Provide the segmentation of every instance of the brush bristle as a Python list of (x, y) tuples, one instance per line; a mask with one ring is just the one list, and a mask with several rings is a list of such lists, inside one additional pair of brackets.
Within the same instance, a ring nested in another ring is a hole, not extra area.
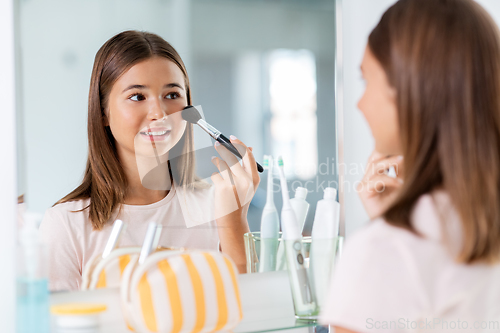
[(190, 123), (196, 124), (202, 118), (198, 110), (193, 106), (186, 106), (181, 113), (183, 119)]
[(278, 156), (278, 166), (282, 167), (284, 165), (282, 156)]
[(269, 165), (269, 159), (268, 155), (264, 155), (263, 162), (263, 166), (265, 170), (268, 169)]

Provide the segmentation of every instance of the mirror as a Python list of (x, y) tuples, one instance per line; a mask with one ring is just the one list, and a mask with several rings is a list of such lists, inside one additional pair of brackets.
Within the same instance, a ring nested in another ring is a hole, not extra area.
[[(24, 0), (19, 3), (19, 21), (21, 60), (18, 80), (21, 91), (18, 116), (19, 148), (19, 195), (24, 195), (28, 210), (42, 214), (57, 201), (81, 183), (87, 157), (87, 102), (90, 77), (95, 54), (105, 41), (120, 31), (131, 29), (149, 31), (160, 35), (175, 47), (185, 62), (190, 78), (194, 105), (202, 105), (207, 120), (227, 135), (233, 134), (251, 147), (258, 161), (262, 162), (263, 154), (284, 155), (290, 193), (299, 186), (308, 188), (307, 201), (311, 203), (304, 231), (305, 235), (310, 234), (316, 202), (322, 198), (326, 186), (338, 187), (335, 108), (335, 0), (256, 1), (240, 0), (192, 0), (104, 1)], [(260, 186), (252, 202), (248, 217), (251, 231), (259, 231), (261, 214), (266, 198), (266, 173), (262, 173)], [(274, 197), (279, 211), (281, 204), (281, 194), (277, 190)]]

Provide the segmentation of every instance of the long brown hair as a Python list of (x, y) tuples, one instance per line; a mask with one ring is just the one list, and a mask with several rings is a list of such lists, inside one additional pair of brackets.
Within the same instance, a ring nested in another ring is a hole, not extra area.
[[(157, 35), (151, 33), (135, 31), (126, 31), (116, 35), (107, 41), (99, 50), (96, 55), (91, 77), (88, 106), (88, 141), (89, 147), (87, 164), (82, 184), (73, 191), (60, 200), (56, 204), (83, 199), (90, 199), (89, 206), (83, 209), (88, 209), (89, 217), (94, 229), (101, 230), (111, 217), (113, 213), (124, 201), (127, 191), (128, 183), (123, 169), (119, 161), (114, 138), (109, 127), (105, 125), (105, 112), (112, 87), (119, 77), (135, 64), (156, 56), (163, 57), (175, 63), (184, 74), (188, 105), (191, 105), (191, 93), (188, 75), (183, 62), (176, 50), (167, 42)], [(181, 156), (169, 161), (172, 170), (171, 175), (179, 185), (193, 185), (196, 179), (195, 174), (192, 124), (187, 124), (184, 134), (180, 140), (171, 150), (171, 156)]]
[(461, 219), (463, 234), (463, 245), (456, 260), (463, 263), (496, 262), (500, 256), (500, 39), (497, 26), (487, 12), (473, 0), (400, 0), (387, 11), (369, 37), (368, 46), (385, 70), (390, 83), (397, 91), (396, 100), (404, 158), (405, 182), (398, 197), (384, 215), (388, 223), (414, 231), (410, 223), (411, 210), (420, 196), (437, 188), (443, 188), (449, 196)]

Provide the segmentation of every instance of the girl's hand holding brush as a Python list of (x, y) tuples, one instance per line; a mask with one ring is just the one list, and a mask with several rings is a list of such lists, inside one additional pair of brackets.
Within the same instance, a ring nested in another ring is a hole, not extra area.
[(228, 253), (235, 262), (241, 273), (246, 271), (246, 263), (243, 234), (249, 231), (247, 219), (247, 214), (250, 203), (260, 182), (260, 178), (258, 174), (256, 162), (252, 152), (252, 148), (248, 148), (245, 144), (232, 135), (230, 138), (232, 144), (236, 147), (243, 158), (241, 166), (236, 156), (220, 143), (216, 142), (215, 148), (222, 158), (213, 157), (212, 162), (219, 168), (219, 173), (212, 174), (211, 178), (215, 186), (215, 216), (217, 216), (217, 223), (222, 251)]

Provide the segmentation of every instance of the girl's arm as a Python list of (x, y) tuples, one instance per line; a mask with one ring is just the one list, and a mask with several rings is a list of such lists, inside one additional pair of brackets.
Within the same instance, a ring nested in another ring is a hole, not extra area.
[(39, 228), (40, 238), (48, 253), (48, 266), (49, 288), (52, 291), (56, 291), (79, 290), (81, 282), (81, 272), (75, 244), (77, 236), (71, 228), (68, 219), (64, 217), (65, 214), (57, 211), (55, 207), (47, 211)]
[(260, 178), (257, 171), (256, 162), (252, 153), (252, 149), (248, 147), (235, 137), (231, 135), (231, 142), (238, 150), (243, 157), (243, 165), (240, 164), (236, 157), (225, 148), (217, 142), (215, 147), (222, 159), (215, 157), (211, 160), (217, 166), (220, 172), (213, 174), (211, 178), (215, 185), (215, 213), (220, 241), (221, 250), (230, 256), (238, 267), (240, 273), (246, 273), (246, 262), (244, 240), (243, 235), (250, 231), (248, 226), (247, 215), (250, 203), (260, 182)]

